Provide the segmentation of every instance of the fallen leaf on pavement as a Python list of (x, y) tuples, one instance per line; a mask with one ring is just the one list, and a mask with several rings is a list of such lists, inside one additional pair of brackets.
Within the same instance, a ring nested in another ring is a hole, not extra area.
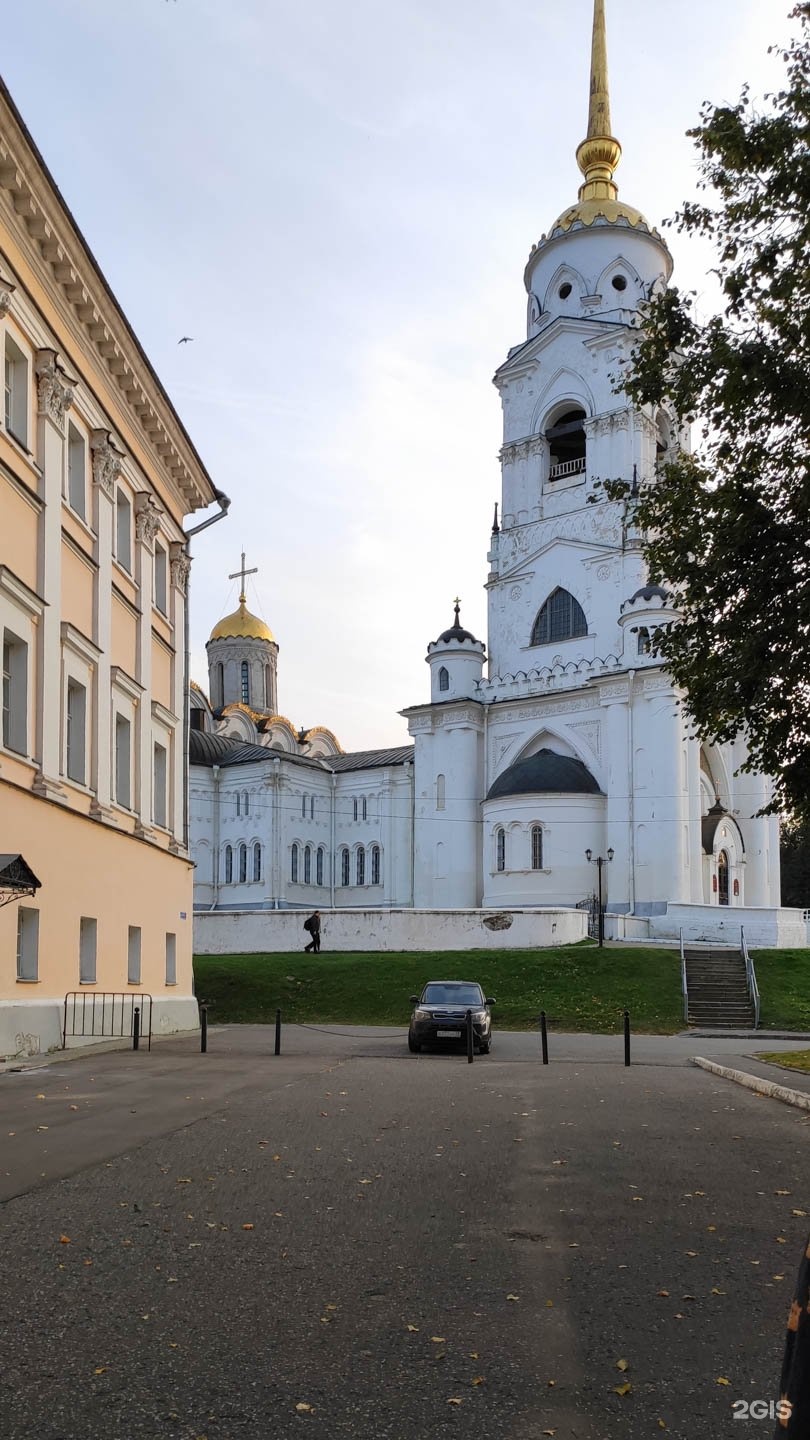
[(417, 1333), (419, 1328), (411, 1324), (407, 1324), (407, 1330), (412, 1333)]
[(71, 1238), (64, 1234), (60, 1236), (59, 1243), (62, 1244), (67, 1244), (71, 1243)]
[(445, 1337), (431, 1336), (432, 1343), (442, 1344), (446, 1343)]
[(723, 1376), (719, 1376), (716, 1380), (716, 1384), (729, 1387), (730, 1383), (729, 1379)]
[(626, 1359), (622, 1358), (616, 1362), (616, 1368), (623, 1372), (627, 1371), (629, 1367), (629, 1363)]
[(622, 1397), (626, 1396), (632, 1392), (632, 1384), (629, 1382), (624, 1382), (623, 1384), (614, 1388), (614, 1393)]
[(96, 1367), (94, 1371), (94, 1375), (100, 1375), (106, 1372), (108, 1367), (104, 1366)]
[(447, 1403), (451, 1405), (458, 1406), (462, 1405), (463, 1402), (462, 1398), (457, 1397), (453, 1397), (448, 1399)]
[(506, 1297), (507, 1301), (515, 1302), (519, 1301), (519, 1296), (513, 1293), (509, 1293)]
[(483, 1376), (475, 1376), (471, 1382), (472, 1386), (477, 1386), (484, 1385), (485, 1381)]
[(662, 1289), (657, 1292), (658, 1296), (665, 1297), (669, 1298), (669, 1291), (665, 1289)]
[(241, 1228), (245, 1231), (251, 1231), (255, 1228), (253, 1223), (247, 1222), (249, 1223), (243, 1223)]
[(296, 1411), (300, 1413), (313, 1413), (313, 1406), (306, 1402), (298, 1402), (295, 1407)]

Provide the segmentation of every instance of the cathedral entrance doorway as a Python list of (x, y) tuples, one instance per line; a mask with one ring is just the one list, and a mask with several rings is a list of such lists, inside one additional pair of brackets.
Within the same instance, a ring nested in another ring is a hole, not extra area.
[(717, 860), (718, 886), (718, 903), (721, 905), (729, 905), (729, 865), (727, 851), (721, 850), (718, 855)]

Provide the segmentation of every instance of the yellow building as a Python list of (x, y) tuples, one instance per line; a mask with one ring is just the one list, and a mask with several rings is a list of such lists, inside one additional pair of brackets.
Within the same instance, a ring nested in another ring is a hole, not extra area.
[[(68, 1030), (117, 1027), (110, 995), (117, 992), (126, 1030), (138, 996), (150, 995), (154, 1031), (188, 1028), (197, 1022), (192, 982), (192, 871), (187, 848), (187, 596), (190, 561), (183, 517), (217, 502), (223, 514), (228, 502), (216, 488), (54, 184), (6, 89), (0, 83), (0, 348), (4, 363), (4, 405), (0, 414), (0, 627), (3, 655), (2, 732), (0, 739), (0, 849), (7, 858), (21, 854), (41, 884), (34, 895), (0, 907), (0, 1056), (43, 1051), (60, 1043), (66, 995), (78, 992), (68, 1005)], [(139, 1001), (148, 1028), (150, 1001)]]

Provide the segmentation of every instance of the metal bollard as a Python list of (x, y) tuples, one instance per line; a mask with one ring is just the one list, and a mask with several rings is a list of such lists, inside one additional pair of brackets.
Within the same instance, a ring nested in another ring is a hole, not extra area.
[(466, 1012), (466, 1038), (467, 1058), (468, 1064), (472, 1064), (474, 1059), (474, 1037), (472, 1012), (469, 1008)]
[(137, 1052), (139, 1048), (140, 1032), (140, 1007), (135, 1005), (133, 1015), (133, 1050)]
[(631, 1063), (630, 1052), (630, 1017), (629, 1013), (626, 1009), (623, 1013), (624, 1027), (624, 1063), (625, 1067), (629, 1067)]
[(208, 1025), (207, 1016), (207, 1006), (204, 1002), (200, 1007), (201, 1046), (201, 1053), (207, 1053), (207, 1029)]
[(274, 1055), (279, 1056), (281, 1052), (281, 1013), (280, 1009), (276, 1009), (275, 1030), (275, 1042)]
[(547, 1066), (549, 1062), (548, 1055), (548, 1047), (547, 1028), (546, 1015), (545, 1011), (541, 1011), (540, 1018), (542, 1057), (542, 1063)]

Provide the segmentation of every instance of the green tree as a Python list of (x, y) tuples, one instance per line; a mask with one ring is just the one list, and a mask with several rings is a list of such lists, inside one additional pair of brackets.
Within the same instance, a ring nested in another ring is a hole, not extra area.
[(801, 822), (791, 819), (782, 825), (780, 848), (782, 903), (787, 906), (810, 909), (810, 821), (805, 820)]
[(744, 729), (750, 744), (750, 768), (766, 771), (777, 779), (772, 809), (787, 809), (801, 819), (810, 816), (810, 380), (810, 2), (791, 12), (799, 27), (787, 49), (778, 48), (785, 67), (785, 86), (756, 109), (746, 87), (735, 106), (705, 105), (693, 136), (699, 158), (700, 200), (686, 203), (674, 219), (680, 231), (713, 240), (722, 302), (718, 315), (701, 319), (693, 296), (673, 288), (651, 300), (626, 385), (635, 402), (670, 411), (679, 421), (701, 418), (700, 436), (692, 454), (670, 449), (634, 501), (636, 519), (648, 536), (645, 545), (651, 575), (670, 581), (678, 597), (683, 622), (661, 638), (660, 647), (702, 736), (722, 743)]

